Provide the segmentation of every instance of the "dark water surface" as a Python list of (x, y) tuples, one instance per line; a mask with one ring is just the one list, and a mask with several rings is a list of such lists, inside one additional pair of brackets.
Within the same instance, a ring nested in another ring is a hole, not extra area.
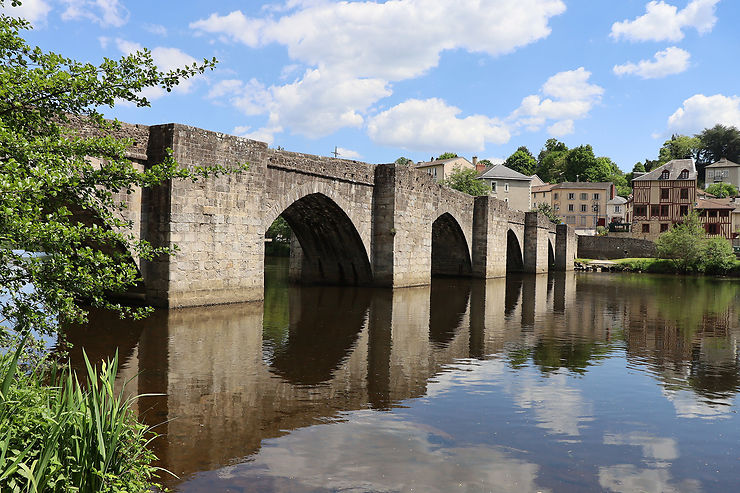
[(184, 492), (475, 491), (629, 492), (740, 491), (740, 424), (738, 420), (740, 281), (597, 273), (527, 276), (485, 281), (435, 280), (432, 286), (391, 291), (353, 288), (287, 287), (283, 263), (268, 261), (265, 303), (161, 311), (139, 325), (98, 316), (89, 328), (70, 333), (76, 359), (82, 346), (97, 357), (111, 355), (118, 344), (124, 365), (119, 380), (131, 379), (131, 392), (167, 394), (140, 400), (138, 412), (164, 435), (154, 444), (162, 465), (180, 477), (166, 481), (169, 488)]

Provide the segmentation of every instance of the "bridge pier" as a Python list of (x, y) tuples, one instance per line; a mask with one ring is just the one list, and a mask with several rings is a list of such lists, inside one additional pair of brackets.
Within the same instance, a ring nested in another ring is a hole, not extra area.
[(473, 276), (479, 278), (487, 278), (504, 277), (506, 273), (507, 243), (507, 234), (509, 226), (507, 217), (508, 207), (504, 202), (489, 196), (479, 196), (474, 200), (472, 260)]
[(574, 263), (576, 256), (578, 243), (576, 233), (566, 224), (558, 224), (556, 227), (555, 264), (555, 270), (560, 271), (570, 271), (574, 270)]
[(525, 212), (524, 242), (524, 272), (531, 273), (546, 273), (549, 267), (548, 256), (548, 251), (549, 231), (552, 225), (545, 216), (535, 212)]

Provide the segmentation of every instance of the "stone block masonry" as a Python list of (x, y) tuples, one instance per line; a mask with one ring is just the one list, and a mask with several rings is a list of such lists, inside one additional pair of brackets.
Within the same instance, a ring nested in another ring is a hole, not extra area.
[(505, 276), (511, 235), (529, 272), (547, 272), (554, 255), (558, 267), (566, 270), (576, 249), (570, 247), (572, 231), (564, 227), (562, 236), (541, 214), (510, 211), (505, 203), (490, 197), (474, 197), (439, 185), (427, 174), (396, 164), (377, 165), (270, 149), (264, 143), (178, 124), (121, 127), (136, 141), (130, 157), (145, 167), (161, 161), (169, 148), (178, 162), (187, 167), (218, 165), (231, 169), (249, 163), (248, 171), (194, 181), (176, 180), (145, 191), (131, 208), (140, 214), (140, 236), (156, 246), (178, 247), (177, 254), (141, 264), (148, 303), (165, 307), (180, 307), (260, 300), (264, 290), (264, 234), (277, 216), (283, 216), (293, 230), (290, 279), (315, 284), (366, 285), (396, 288), (429, 284), (433, 275), (487, 278)]
[(578, 258), (598, 259), (601, 260), (623, 258), (649, 258), (657, 256), (656, 244), (653, 241), (635, 238), (603, 236), (578, 236)]

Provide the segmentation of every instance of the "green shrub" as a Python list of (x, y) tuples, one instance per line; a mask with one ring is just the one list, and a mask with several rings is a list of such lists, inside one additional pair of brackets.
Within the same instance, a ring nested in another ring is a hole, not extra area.
[(725, 238), (710, 238), (705, 241), (702, 263), (704, 271), (710, 274), (725, 274), (731, 271), (735, 265), (736, 258), (731, 245)]
[(80, 384), (76, 374), (69, 369), (53, 376), (37, 371), (25, 373), (16, 370), (20, 349), (15, 353), (0, 357), (0, 469), (0, 491), (27, 492), (138, 492), (151, 490), (157, 469), (150, 464), (156, 457), (147, 447), (151, 434), (149, 428), (137, 422), (132, 410), (132, 398), (125, 399), (122, 390), (117, 395), (113, 389), (118, 363), (117, 355), (98, 369), (90, 365), (86, 355), (87, 373)]

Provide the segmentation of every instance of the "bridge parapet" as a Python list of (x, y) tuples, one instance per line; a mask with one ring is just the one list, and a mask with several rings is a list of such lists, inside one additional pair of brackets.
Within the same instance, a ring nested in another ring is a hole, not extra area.
[(277, 168), (287, 171), (300, 173), (332, 179), (368, 185), (373, 185), (375, 180), (375, 165), (362, 162), (318, 156), (280, 150), (268, 150), (266, 166), (270, 168)]

